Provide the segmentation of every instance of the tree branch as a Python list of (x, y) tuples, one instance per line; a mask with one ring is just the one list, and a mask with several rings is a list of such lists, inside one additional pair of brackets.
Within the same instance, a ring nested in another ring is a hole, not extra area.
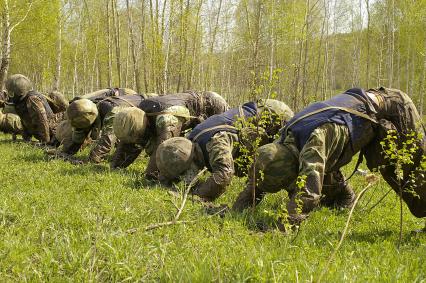
[(12, 33), (14, 29), (18, 26), (23, 22), (24, 22), (29, 14), (29, 13), (31, 10), (32, 6), (34, 2), (38, 2), (36, 1), (30, 1), (30, 2), (27, 9), (26, 13), (23, 18), (13, 25), (12, 26), (10, 29), (10, 33)]

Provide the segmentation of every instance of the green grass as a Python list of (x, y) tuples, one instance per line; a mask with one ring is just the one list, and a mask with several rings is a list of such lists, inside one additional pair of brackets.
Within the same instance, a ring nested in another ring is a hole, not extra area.
[[(295, 234), (285, 235), (275, 229), (266, 233), (259, 231), (254, 222), (273, 222), (264, 210), (274, 211), (287, 198), (285, 193), (269, 195), (254, 213), (228, 214), (223, 218), (207, 215), (199, 203), (189, 201), (180, 220), (197, 220), (196, 223), (169, 226), (146, 232), (142, 228), (152, 224), (170, 220), (177, 213), (172, 201), (180, 202), (161, 187), (149, 187), (140, 176), (145, 166), (144, 157), (124, 171), (110, 171), (106, 165), (75, 166), (60, 160), (47, 162), (42, 151), (28, 145), (9, 142), (9, 137), (2, 135), (0, 139), (0, 281), (163, 281), (182, 282), (233, 281), (302, 282), (316, 280), (338, 240), (349, 211), (334, 211), (323, 208), (313, 213), (304, 224), (295, 239)], [(370, 206), (388, 190), (388, 186), (381, 180), (364, 198), (354, 216), (347, 238), (325, 277), (324, 282), (358, 281), (424, 282), (426, 278), (426, 236), (410, 232), (424, 226), (424, 220), (414, 218), (404, 205), (403, 242), (399, 251), (397, 247), (399, 228), (399, 202), (393, 192), (371, 213), (361, 210)], [(231, 205), (243, 185), (243, 181), (235, 179), (228, 192), (216, 202)], [(358, 192), (366, 185), (364, 178), (356, 175), (350, 182)], [(132, 235), (125, 232), (131, 228), (141, 228)], [(344, 169), (348, 173), (353, 169), (353, 164)]]

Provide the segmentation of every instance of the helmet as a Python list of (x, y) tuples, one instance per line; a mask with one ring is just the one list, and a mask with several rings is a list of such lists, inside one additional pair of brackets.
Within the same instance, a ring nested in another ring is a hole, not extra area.
[(143, 135), (147, 126), (148, 122), (146, 114), (144, 111), (136, 107), (126, 107), (116, 114), (113, 123), (113, 129), (115, 134), (119, 140), (125, 143), (137, 143)]
[(33, 90), (33, 86), (31, 82), (26, 76), (19, 74), (15, 74), (11, 76), (6, 80), (6, 86), (7, 92), (9, 97), (21, 97), (26, 95), (29, 91)]
[(95, 104), (91, 101), (87, 99), (80, 99), (75, 101), (70, 104), (67, 110), (67, 115), (73, 128), (87, 128), (91, 126), (95, 121), (98, 115), (98, 110)]
[(293, 116), (294, 114), (290, 107), (288, 106), (283, 102), (278, 100), (272, 99), (260, 99), (258, 102), (258, 107), (260, 110), (260, 112), (267, 110), (279, 116), (281, 120), (289, 121)]
[(167, 179), (172, 180), (177, 178), (183, 173), (190, 168), (193, 160), (193, 143), (188, 139), (181, 137), (175, 137), (165, 141), (157, 147), (156, 158), (156, 162), (161, 176)]
[(68, 101), (63, 94), (57, 91), (53, 91), (49, 93), (48, 96), (52, 101), (54, 105), (55, 106), (51, 107), (54, 112), (57, 113), (66, 111), (67, 107), (69, 106), (69, 102)]
[(229, 106), (226, 101), (222, 96), (215, 92), (209, 91), (205, 91), (201, 94), (204, 99), (206, 104), (206, 108), (205, 106), (207, 116), (211, 116), (216, 114), (220, 114), (228, 110)]
[(284, 188), (289, 189), (290, 184), (297, 178), (299, 162), (297, 157), (288, 146), (277, 143), (271, 143), (263, 146), (258, 149), (258, 156), (256, 162), (256, 169), (263, 173), (262, 179), (258, 187), (262, 187), (262, 191), (273, 192), (277, 190), (277, 188)]

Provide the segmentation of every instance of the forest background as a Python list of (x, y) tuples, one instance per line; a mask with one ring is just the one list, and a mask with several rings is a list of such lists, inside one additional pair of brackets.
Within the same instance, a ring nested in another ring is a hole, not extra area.
[(401, 89), (411, 96), (422, 115), (425, 109), (424, 100), (426, 69), (426, 0), (168, 0), (0, 0), (1, 26), (0, 81), (3, 85), (7, 74), (22, 73), (30, 77), (41, 92), (56, 89), (71, 97), (107, 87), (129, 87), (141, 92), (171, 93), (189, 89), (217, 91), (234, 104), (250, 99), (258, 85), (268, 85), (263, 89), (266, 95), (273, 91), (296, 111), (312, 101), (325, 99), (353, 86), (366, 88), (384, 86)]

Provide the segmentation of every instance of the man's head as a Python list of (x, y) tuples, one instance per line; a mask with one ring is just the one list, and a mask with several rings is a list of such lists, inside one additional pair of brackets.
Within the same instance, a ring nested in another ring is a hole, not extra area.
[(190, 178), (185, 178), (183, 177), (191, 175), (191, 172), (199, 168), (195, 164), (195, 147), (193, 143), (189, 140), (185, 138), (181, 137), (175, 137), (165, 141), (157, 147), (156, 157), (156, 161), (158, 168), (160, 172), (160, 178), (165, 179), (168, 181), (172, 181), (182, 177), (188, 182)]
[(116, 115), (113, 122), (113, 129), (115, 134), (119, 140), (125, 143), (134, 144), (139, 143), (145, 132), (148, 122), (146, 114), (144, 111), (136, 107), (128, 107), (124, 108), (119, 112)]
[(25, 96), (29, 91), (33, 90), (33, 86), (30, 80), (25, 76), (21, 74), (14, 74), (9, 77), (6, 81), (6, 88), (8, 96), (12, 98), (18, 99)]
[(92, 126), (96, 119), (98, 115), (98, 110), (95, 104), (91, 101), (87, 99), (80, 99), (75, 101), (70, 104), (67, 110), (67, 115), (72, 127), (80, 129), (88, 128)]

